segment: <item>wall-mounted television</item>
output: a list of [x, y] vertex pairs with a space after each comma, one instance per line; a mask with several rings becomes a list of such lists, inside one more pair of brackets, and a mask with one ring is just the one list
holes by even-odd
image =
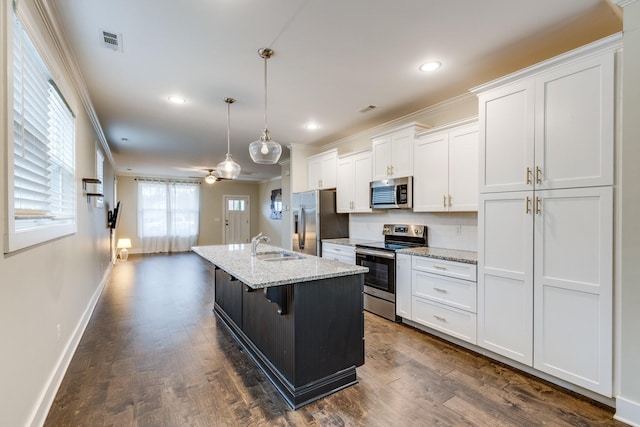
[[121, 215], [121, 204], [119, 200], [116, 204], [115, 208], [111, 211], [108, 212], [108, 224], [111, 229], [115, 229], [118, 227]]

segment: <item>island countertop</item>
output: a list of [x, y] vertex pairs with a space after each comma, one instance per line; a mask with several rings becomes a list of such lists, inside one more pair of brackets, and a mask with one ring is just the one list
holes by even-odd
[[[253, 289], [257, 289], [329, 278], [360, 274], [368, 272], [368, 268], [300, 253], [296, 253], [304, 258], [300, 259], [272, 262], [261, 260], [251, 256], [251, 244], [233, 244], [229, 245], [198, 246], [191, 248], [194, 252], [210, 262], [238, 279]], [[257, 254], [276, 251], [283, 251], [282, 248], [264, 244], [259, 244]]]

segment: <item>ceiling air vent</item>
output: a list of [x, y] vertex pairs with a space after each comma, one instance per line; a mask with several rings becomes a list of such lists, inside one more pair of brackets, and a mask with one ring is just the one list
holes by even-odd
[[112, 50], [122, 52], [122, 34], [117, 34], [113, 32], [102, 30], [100, 30], [100, 36], [101, 42], [104, 47]]
[[366, 113], [378, 107], [374, 105], [370, 105], [366, 107], [360, 110], [358, 110], [362, 113]]

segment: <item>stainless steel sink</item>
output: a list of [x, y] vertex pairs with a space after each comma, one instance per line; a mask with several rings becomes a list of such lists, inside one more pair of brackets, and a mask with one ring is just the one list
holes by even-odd
[[290, 260], [303, 259], [304, 257], [298, 254], [290, 252], [280, 251], [275, 252], [265, 252], [257, 254], [256, 258], [262, 261], [285, 261]]

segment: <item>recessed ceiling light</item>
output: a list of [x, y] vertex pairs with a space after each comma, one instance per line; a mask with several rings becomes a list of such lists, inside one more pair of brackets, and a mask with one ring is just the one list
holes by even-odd
[[183, 98], [178, 96], [171, 96], [167, 99], [171, 102], [177, 104], [182, 104], [186, 102], [187, 101]]
[[315, 130], [319, 128], [319, 125], [316, 123], [312, 122], [305, 124], [305, 128], [309, 130]]
[[428, 62], [423, 64], [418, 68], [422, 71], [427, 72], [434, 71], [440, 68], [442, 64], [441, 63], [437, 61], [432, 61], [434, 62]]

